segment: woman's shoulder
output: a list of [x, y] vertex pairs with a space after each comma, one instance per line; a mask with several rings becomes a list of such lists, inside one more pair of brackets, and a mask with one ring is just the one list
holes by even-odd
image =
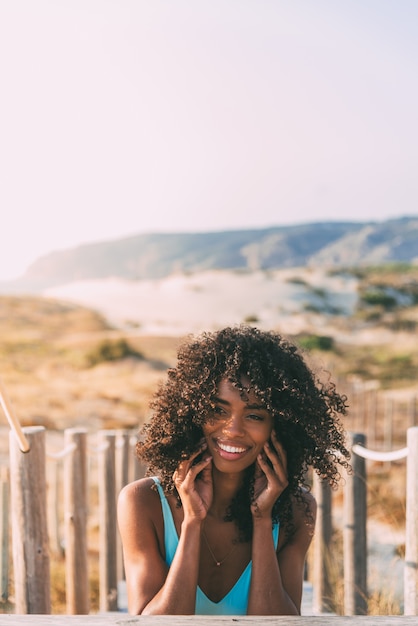
[[317, 505], [316, 500], [314, 496], [311, 491], [310, 491], [305, 488], [300, 488], [300, 500], [295, 499], [295, 503], [303, 510], [307, 513], [312, 515], [316, 513]]
[[118, 498], [118, 506], [121, 508], [132, 508], [140, 510], [153, 510], [158, 504], [160, 499], [154, 478], [146, 477], [148, 478], [142, 478], [125, 485], [120, 492]]
[[305, 489], [300, 489], [299, 496], [292, 499], [292, 514], [295, 533], [295, 537], [303, 538], [310, 542], [314, 532], [316, 519], [317, 505], [314, 495], [309, 491]]
[[316, 500], [312, 492], [304, 488], [301, 488], [297, 497], [295, 496], [292, 497], [292, 507], [293, 519], [297, 527], [301, 522], [305, 525], [310, 522], [314, 524], [315, 523], [317, 506]]
[[291, 495], [291, 520], [284, 523], [283, 534], [280, 532], [279, 545], [279, 550], [290, 544], [300, 543], [304, 544], [310, 542], [314, 532], [317, 506], [315, 498], [311, 492], [305, 489], [301, 489], [297, 495]]

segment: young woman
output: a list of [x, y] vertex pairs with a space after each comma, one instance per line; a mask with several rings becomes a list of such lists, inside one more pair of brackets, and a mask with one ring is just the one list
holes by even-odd
[[119, 495], [118, 520], [123, 545], [129, 608], [131, 614], [218, 614], [287, 615], [300, 613], [305, 555], [314, 531], [316, 505], [304, 482], [308, 465], [333, 484], [339, 479], [338, 464], [347, 465], [348, 454], [339, 415], [345, 413], [345, 398], [339, 395], [332, 384], [321, 384], [293, 345], [274, 332], [263, 332], [253, 327], [241, 326], [202, 335], [183, 345], [179, 350], [177, 367], [169, 370], [167, 380], [159, 389], [152, 403], [153, 414], [137, 447], [138, 458], [148, 466], [147, 477], [127, 485]]

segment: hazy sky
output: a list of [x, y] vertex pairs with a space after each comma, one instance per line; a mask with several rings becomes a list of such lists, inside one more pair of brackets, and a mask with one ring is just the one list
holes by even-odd
[[19, 275], [35, 258], [50, 251], [87, 242], [152, 231], [188, 231], [254, 227], [323, 220], [376, 220], [418, 213], [418, 0], [0, 0], [0, 279]]

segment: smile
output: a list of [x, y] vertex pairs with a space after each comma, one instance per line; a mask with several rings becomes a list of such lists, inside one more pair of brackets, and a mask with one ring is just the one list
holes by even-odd
[[246, 456], [251, 448], [251, 446], [245, 446], [235, 445], [231, 443], [222, 442], [216, 439], [214, 440], [215, 446], [215, 451], [220, 457], [226, 461], [236, 461]]
[[246, 448], [228, 445], [223, 444], [218, 441], [217, 446], [222, 450], [229, 453], [239, 454], [244, 452], [248, 449]]

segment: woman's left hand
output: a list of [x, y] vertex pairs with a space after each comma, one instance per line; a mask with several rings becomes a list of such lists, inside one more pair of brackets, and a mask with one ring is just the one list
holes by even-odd
[[287, 467], [287, 456], [285, 450], [272, 430], [270, 441], [264, 445], [264, 452], [258, 456], [256, 467], [254, 489], [254, 496], [251, 505], [252, 514], [254, 518], [262, 518], [267, 517], [271, 518], [271, 514], [274, 504], [281, 494], [286, 488], [288, 484]]

